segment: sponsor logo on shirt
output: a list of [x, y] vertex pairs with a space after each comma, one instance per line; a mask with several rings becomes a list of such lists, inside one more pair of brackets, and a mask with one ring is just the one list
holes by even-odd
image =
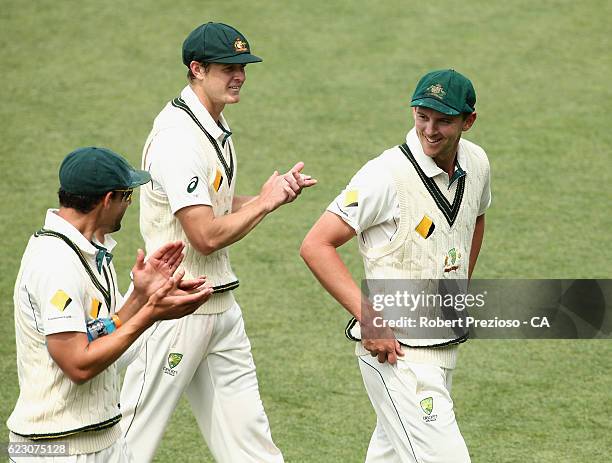
[[344, 203], [344, 207], [354, 207], [358, 206], [358, 190], [350, 190], [345, 193]]
[[223, 177], [221, 172], [218, 168], [216, 171], [216, 175], [213, 184], [213, 186], [216, 192], [218, 192], [223, 182]]
[[199, 182], [199, 178], [196, 176], [194, 176], [194, 177], [190, 179], [190, 182], [187, 187], [187, 192], [189, 193], [193, 193], [197, 187]]
[[435, 229], [435, 225], [429, 217], [426, 214], [419, 223], [415, 229], [422, 237], [426, 239], [429, 238]]
[[69, 295], [64, 291], [60, 289], [56, 291], [56, 292], [50, 301], [52, 305], [56, 307], [60, 311], [64, 311], [72, 301]]
[[90, 308], [90, 314], [93, 319], [98, 318], [100, 311], [101, 305], [101, 301], [100, 301], [95, 298], [93, 298]]

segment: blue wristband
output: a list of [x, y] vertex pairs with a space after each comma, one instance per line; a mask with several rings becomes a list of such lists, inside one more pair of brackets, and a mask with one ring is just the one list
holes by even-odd
[[116, 330], [115, 324], [112, 318], [96, 318], [88, 321], [86, 325], [88, 339], [90, 342], [100, 337], [110, 334]]

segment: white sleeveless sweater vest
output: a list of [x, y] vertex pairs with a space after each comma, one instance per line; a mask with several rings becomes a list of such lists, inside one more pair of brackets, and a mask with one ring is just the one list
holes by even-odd
[[[120, 377], [115, 363], [85, 383], [80, 385], [71, 381], [50, 356], [46, 346], [46, 336], [42, 331], [32, 329], [26, 317], [18, 295], [19, 286], [26, 268], [31, 268], [44, 256], [46, 247], [58, 245], [56, 237], [32, 237], [24, 253], [14, 292], [16, 340], [20, 393], [15, 409], [6, 423], [11, 432], [11, 440], [15, 442], [36, 442], [40, 443], [61, 441], [69, 444], [70, 454], [98, 452], [112, 445], [121, 435], [118, 423], [121, 418], [119, 407]], [[83, 266], [83, 288], [90, 296], [102, 301], [104, 297], [94, 285]], [[74, 259], [81, 266], [76, 254], [62, 243], [66, 248], [66, 259]], [[32, 294], [31, 304], [40, 304]], [[109, 308], [104, 305], [104, 316], [108, 316]], [[110, 269], [116, 282], [116, 276], [111, 263]]]
[[[375, 248], [366, 248], [360, 240], [359, 245], [367, 279], [467, 279], [471, 244], [481, 196], [488, 170], [488, 162], [469, 150], [468, 165], [462, 166], [468, 173], [457, 180], [457, 191], [453, 201], [449, 202], [439, 190], [432, 178], [427, 178], [405, 144], [388, 150], [386, 159], [388, 169], [394, 181], [400, 209], [400, 220], [398, 231], [389, 243]], [[404, 340], [399, 338], [400, 342], [413, 346], [418, 345], [423, 347], [403, 347], [408, 360], [437, 364], [447, 368], [454, 368], [458, 349], [455, 339], [450, 338], [446, 340]], [[424, 237], [415, 230], [426, 215], [436, 227], [428, 238]], [[441, 347], [425, 347], [437, 344]]]
[[[164, 244], [170, 241], [182, 240], [186, 245], [184, 252], [185, 256], [181, 266], [186, 272], [185, 279], [206, 275], [208, 281], [215, 288], [215, 292], [211, 298], [193, 313], [198, 314], [209, 314], [220, 313], [230, 308], [235, 301], [232, 290], [238, 287], [239, 282], [230, 265], [228, 248], [222, 248], [206, 256], [200, 253], [191, 245], [178, 220], [172, 213], [167, 197], [154, 191], [150, 183], [140, 188], [140, 229], [145, 242], [147, 256]], [[173, 127], [192, 130], [202, 145], [201, 154], [207, 158], [207, 165], [211, 167], [208, 177], [210, 181], [208, 186], [214, 215], [219, 216], [231, 213], [234, 193], [236, 173], [234, 152], [231, 140], [227, 140], [232, 158], [229, 163], [223, 158], [222, 148], [215, 139], [209, 136], [182, 99], [178, 98], [168, 104], [156, 119], [153, 129], [146, 142], [143, 152], [143, 169], [145, 168], [146, 156], [150, 143], [159, 131]], [[216, 171], [222, 172], [225, 177], [217, 192], [214, 183]], [[209, 150], [211, 143], [215, 150]]]

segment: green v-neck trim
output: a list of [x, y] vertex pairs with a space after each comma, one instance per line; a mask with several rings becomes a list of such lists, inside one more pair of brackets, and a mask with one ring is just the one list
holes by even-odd
[[230, 162], [229, 167], [215, 139], [204, 127], [193, 112], [188, 106], [183, 99], [179, 97], [172, 100], [171, 105], [187, 113], [194, 122], [202, 131], [213, 146], [217, 154], [217, 156], [223, 167], [228, 181], [228, 187], [231, 183], [234, 172], [234, 157], [231, 149], [231, 145], [229, 146]]
[[463, 174], [457, 179], [457, 187], [452, 205], [440, 190], [434, 180], [426, 175], [417, 162], [406, 143], [398, 147], [414, 167], [421, 180], [439, 209], [443, 214], [451, 227], [454, 223], [458, 215], [465, 189], [465, 171], [462, 170]]
[[[112, 308], [111, 285], [104, 271], [104, 276], [109, 287], [108, 289], [103, 286], [95, 275], [82, 252], [76, 244], [71, 241], [68, 237], [58, 232], [42, 228], [34, 234], [34, 237], [47, 236], [58, 238], [65, 242], [76, 254], [93, 284], [102, 294], [109, 312], [110, 314], [112, 312]], [[114, 280], [113, 282], [113, 289], [114, 287]]]
[[466, 171], [462, 169], [458, 161], [456, 163], [456, 168], [452, 176], [449, 181], [448, 189], [450, 189], [454, 182], [458, 180], [460, 178], [465, 176], [466, 175]]

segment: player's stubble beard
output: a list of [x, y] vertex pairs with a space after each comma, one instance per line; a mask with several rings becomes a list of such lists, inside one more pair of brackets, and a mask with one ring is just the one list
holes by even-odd
[[125, 213], [127, 210], [127, 208], [125, 208], [122, 213], [118, 216], [113, 227], [113, 230], [110, 232], [113, 233], [120, 230], [121, 228], [121, 222]]
[[119, 231], [121, 228], [121, 223], [126, 211], [129, 206], [129, 204], [116, 213], [117, 214], [111, 222], [108, 233], [113, 233]]

